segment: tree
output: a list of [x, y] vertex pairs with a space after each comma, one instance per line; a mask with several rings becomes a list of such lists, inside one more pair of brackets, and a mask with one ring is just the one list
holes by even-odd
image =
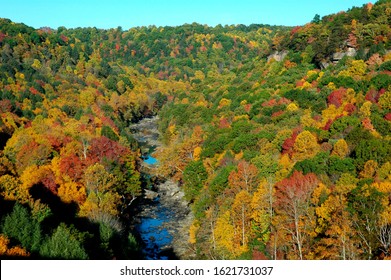
[[80, 205], [81, 204], [85, 201], [86, 197], [86, 192], [85, 187], [78, 183], [70, 181], [71, 182], [66, 182], [60, 185], [58, 189], [58, 195], [61, 199], [63, 202], [67, 203], [76, 202]]
[[64, 224], [60, 224], [54, 232], [52, 236], [47, 239], [42, 245], [40, 249], [40, 255], [45, 258], [50, 259], [77, 259], [79, 260], [84, 259], [88, 259], [88, 256], [83, 247], [80, 241], [76, 239], [74, 235]]
[[216, 240], [216, 244], [217, 250], [223, 258], [230, 258], [239, 256], [242, 252], [243, 247], [237, 246], [237, 242], [235, 242], [235, 228], [232, 224], [231, 215], [229, 210], [224, 212], [217, 218], [215, 227], [214, 234]]
[[391, 88], [388, 88], [388, 90], [380, 96], [379, 100], [379, 104], [382, 108], [386, 110], [390, 110], [391, 108]]
[[311, 22], [317, 24], [319, 24], [321, 20], [320, 17], [320, 15], [318, 14], [316, 14]]
[[18, 246], [10, 247], [9, 246], [10, 241], [7, 237], [2, 234], [0, 234], [0, 256], [13, 258], [18, 257], [29, 257], [30, 255], [25, 249]]
[[114, 185], [115, 181], [115, 180], [114, 176], [106, 171], [104, 166], [98, 163], [95, 164], [90, 166], [86, 169], [84, 176], [84, 180], [87, 192], [88, 193], [94, 192], [95, 194], [99, 194], [110, 191], [110, 188]]
[[372, 186], [377, 190], [383, 194], [381, 202], [383, 210], [379, 215], [378, 224], [376, 231], [377, 231], [377, 237], [380, 243], [380, 249], [386, 257], [384, 258], [390, 259], [391, 251], [391, 214], [390, 216], [391, 210], [391, 182], [381, 182], [379, 183], [374, 183]]
[[249, 163], [242, 159], [238, 164], [237, 171], [231, 171], [228, 179], [228, 183], [230, 187], [237, 193], [243, 190], [245, 190], [251, 194], [259, 182], [258, 175], [258, 171], [255, 165]]
[[318, 184], [318, 180], [315, 174], [311, 173], [304, 175], [301, 172], [295, 171], [292, 176], [281, 181], [276, 184], [276, 199], [274, 204], [276, 213], [280, 216], [275, 225], [276, 228], [282, 230], [285, 234], [286, 240], [280, 241], [288, 243], [292, 251], [290, 253], [294, 256], [300, 259], [304, 259], [306, 253], [305, 249], [310, 246], [309, 241], [309, 234], [313, 226], [313, 215], [311, 207], [311, 196], [313, 191]]
[[242, 247], [243, 252], [248, 250], [247, 246], [250, 235], [251, 223], [251, 196], [246, 190], [242, 190], [236, 195], [232, 205], [232, 214], [233, 223], [236, 229], [236, 239], [241, 241], [235, 243]]
[[39, 250], [39, 248], [41, 241], [41, 230], [39, 222], [33, 218], [27, 209], [20, 204], [16, 203], [13, 210], [10, 214], [6, 216], [2, 230], [5, 235], [15, 240], [22, 245], [22, 247], [26, 249], [31, 252], [35, 252]]
[[364, 165], [364, 167], [362, 171], [360, 172], [360, 176], [363, 178], [373, 178], [378, 167], [378, 165], [376, 161], [372, 160], [368, 160]]
[[197, 197], [198, 197], [200, 190], [202, 189], [207, 178], [207, 173], [202, 161], [191, 161], [186, 167], [183, 174], [184, 189], [186, 198], [190, 201], [192, 201]]
[[332, 150], [332, 155], [335, 155], [341, 158], [343, 158], [348, 154], [349, 150], [348, 145], [344, 139], [339, 139], [334, 145], [333, 152]]
[[10, 175], [6, 174], [7, 175], [0, 176], [0, 195], [4, 197], [5, 199], [10, 200], [19, 200], [24, 202], [27, 201], [28, 197], [28, 193], [23, 190], [19, 181], [14, 177]]
[[381, 165], [388, 161], [391, 161], [391, 140], [370, 139], [372, 140], [361, 140], [357, 145], [354, 151], [355, 161], [358, 168], [361, 171], [364, 166], [365, 162], [369, 160], [373, 160], [377, 162], [377, 163]]
[[293, 147], [294, 153], [294, 157], [296, 160], [300, 160], [308, 158], [312, 158], [314, 156], [320, 151], [320, 147], [315, 136], [310, 132], [306, 130], [305, 130], [298, 135], [296, 139]]
[[[270, 241], [272, 230], [272, 223], [274, 214], [273, 203], [274, 205], [275, 190], [273, 182], [270, 180], [262, 180], [259, 185], [257, 189], [254, 193], [251, 202], [251, 207], [252, 229], [252, 235], [256, 238], [262, 240], [263, 243], [266, 244]], [[275, 260], [277, 258], [273, 252], [269, 252], [269, 255], [273, 256]]]
[[102, 162], [104, 158], [109, 161], [115, 161], [120, 158], [124, 156], [129, 154], [129, 149], [123, 146], [119, 143], [112, 140], [104, 136], [92, 139], [88, 150], [87, 157], [89, 162], [92, 164], [99, 162]]
[[141, 194], [141, 180], [139, 171], [136, 170], [136, 162], [134, 156], [130, 155], [125, 155], [121, 161], [124, 163], [113, 162], [112, 165], [111, 172], [115, 179], [115, 186], [114, 190], [121, 196], [123, 203], [122, 202], [121, 212], [131, 205], [134, 200]]
[[355, 229], [358, 235], [361, 245], [364, 251], [363, 254], [365, 259], [374, 259], [375, 250], [380, 246], [378, 236], [380, 215], [378, 214], [384, 212], [384, 206], [382, 205], [382, 201], [384, 194], [373, 186], [369, 186], [365, 184], [364, 186], [359, 186], [352, 190], [348, 199], [348, 209]]
[[84, 172], [85, 172], [85, 165], [80, 158], [74, 154], [70, 154], [72, 155], [64, 155], [59, 158], [58, 167], [58, 168], [61, 173], [57, 175], [60, 176], [64, 178], [67, 176], [72, 180], [76, 182], [81, 180]]
[[116, 182], [116, 178], [111, 174], [106, 171], [103, 165], [97, 163], [93, 165], [88, 167], [85, 173], [84, 178], [85, 185], [87, 193], [87, 197], [86, 200], [80, 208], [80, 215], [90, 217], [90, 218], [99, 220], [105, 213], [112, 215], [117, 215], [118, 211], [117, 207], [120, 201], [120, 197], [118, 193], [114, 192], [112, 187]]

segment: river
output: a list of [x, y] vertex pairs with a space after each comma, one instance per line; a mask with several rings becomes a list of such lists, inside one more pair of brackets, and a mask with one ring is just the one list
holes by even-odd
[[156, 148], [160, 147], [159, 134], [157, 127], [158, 117], [144, 118], [139, 122], [131, 126], [134, 138], [139, 142], [142, 151], [143, 163], [141, 168], [143, 181], [143, 197], [136, 200], [137, 202], [133, 217], [134, 223], [132, 226], [139, 236], [142, 247], [142, 252], [145, 258], [153, 260], [180, 259], [193, 259], [194, 255], [190, 248], [188, 241], [189, 237], [188, 230], [193, 218], [190, 209], [178, 184], [169, 178], [161, 178], [156, 174], [156, 170], [159, 163], [152, 155]]

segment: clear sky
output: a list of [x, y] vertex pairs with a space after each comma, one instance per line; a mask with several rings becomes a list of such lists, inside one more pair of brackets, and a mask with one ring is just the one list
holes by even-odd
[[8, 18], [15, 22], [20, 22], [36, 28], [47, 26], [54, 28], [64, 26], [68, 28], [81, 27], [114, 28], [120, 26], [125, 30], [132, 27], [153, 25], [160, 26], [173, 26], [195, 22], [212, 26], [219, 24], [247, 24], [258, 23], [274, 25], [287, 25], [291, 26], [302, 25], [312, 20], [315, 14], [322, 16], [349, 9], [354, 6], [359, 7], [371, 0], [273, 0], [269, 1], [259, 0], [0, 0], [0, 17]]

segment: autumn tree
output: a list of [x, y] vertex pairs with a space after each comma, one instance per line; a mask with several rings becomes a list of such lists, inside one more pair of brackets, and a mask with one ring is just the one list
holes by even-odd
[[333, 152], [332, 150], [332, 155], [335, 155], [341, 158], [343, 158], [348, 154], [349, 150], [348, 145], [344, 139], [339, 139], [334, 145]]
[[227, 210], [218, 217], [216, 221], [214, 233], [215, 237], [217, 250], [220, 255], [223, 259], [236, 257], [243, 253], [243, 247], [238, 245], [235, 241], [235, 227], [232, 223], [232, 219], [231, 214], [229, 210]]
[[5, 235], [1, 234], [0, 235], [0, 256], [8, 258], [15, 258], [28, 257], [31, 255], [25, 249], [19, 246], [16, 246], [12, 247], [9, 245], [10, 241]]
[[122, 201], [121, 212], [122, 212], [128, 207], [129, 207], [136, 198], [141, 195], [141, 177], [140, 173], [137, 169], [136, 165], [136, 161], [134, 155], [128, 154], [130, 155], [123, 155], [122, 158], [123, 163], [113, 162], [111, 166], [111, 172], [115, 178], [115, 182], [114, 189], [117, 194], [121, 196]]
[[348, 173], [344, 173], [336, 183], [335, 189], [330, 189], [321, 183], [319, 186], [314, 192], [312, 199], [315, 206], [315, 211], [317, 219], [317, 231], [319, 235], [325, 235], [316, 245], [314, 252], [315, 254], [315, 258], [324, 259], [340, 259], [345, 260], [358, 258], [360, 251], [355, 245], [356, 241], [356, 235], [350, 215], [348, 211], [348, 196], [352, 189], [356, 188], [357, 179]]
[[236, 193], [240, 192], [241, 190], [245, 190], [250, 193], [252, 193], [259, 182], [258, 175], [258, 171], [255, 165], [249, 163], [244, 160], [238, 162], [237, 171], [231, 171], [231, 172], [228, 178], [228, 183], [231, 189]]
[[313, 191], [319, 182], [316, 175], [311, 173], [304, 175], [301, 172], [295, 171], [292, 176], [281, 181], [276, 184], [276, 199], [274, 205], [276, 213], [281, 217], [274, 222], [277, 222], [276, 227], [285, 233], [285, 240], [279, 241], [290, 245], [290, 252], [288, 252], [288, 256], [295, 258], [304, 259], [309, 246], [310, 233], [313, 229], [313, 212], [310, 199]]
[[380, 218], [379, 213], [384, 212], [384, 207], [381, 202], [384, 194], [374, 187], [372, 186], [365, 185], [363, 186], [359, 186], [352, 190], [348, 200], [348, 207], [354, 227], [358, 235], [363, 251], [363, 257], [366, 259], [370, 259], [374, 258], [375, 251], [379, 246], [378, 232], [380, 227], [379, 220]]
[[84, 178], [87, 194], [86, 200], [80, 209], [80, 214], [90, 217], [94, 219], [99, 219], [103, 213], [107, 213], [113, 215], [118, 214], [117, 206], [120, 200], [119, 195], [115, 192], [111, 190], [116, 181], [113, 175], [106, 171], [103, 165], [97, 163], [88, 167], [85, 173]]
[[250, 236], [251, 224], [251, 195], [245, 190], [241, 190], [235, 197], [234, 201], [232, 205], [232, 215], [233, 223], [236, 229], [236, 239], [241, 241], [236, 241], [237, 245], [243, 248], [241, 250], [245, 251], [249, 249], [247, 249], [248, 241]]
[[[274, 215], [274, 209], [273, 207], [275, 195], [275, 190], [273, 181], [270, 179], [266, 180], [262, 180], [254, 193], [252, 197], [251, 204], [252, 231], [251, 234], [252, 235], [259, 240], [261, 240], [263, 244], [272, 244], [276, 240], [271, 240], [273, 230], [272, 223]], [[276, 259], [275, 251], [272, 245], [272, 249], [267, 252], [274, 259]]]
[[294, 143], [293, 149], [294, 151], [294, 157], [296, 160], [300, 160], [313, 157], [315, 155], [319, 152], [320, 148], [316, 137], [310, 132], [306, 130], [305, 130], [298, 135]]

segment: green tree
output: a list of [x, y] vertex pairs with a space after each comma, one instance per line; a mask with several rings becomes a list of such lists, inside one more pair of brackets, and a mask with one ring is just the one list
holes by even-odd
[[374, 139], [370, 140], [363, 140], [359, 142], [354, 152], [355, 160], [358, 168], [361, 170], [366, 162], [369, 160], [373, 160], [381, 165], [388, 161], [391, 161], [391, 141], [384, 140], [378, 139]]
[[88, 256], [83, 247], [80, 241], [75, 238], [74, 234], [71, 234], [71, 231], [67, 228], [65, 224], [60, 224], [54, 232], [53, 235], [44, 242], [40, 250], [41, 256], [45, 258], [60, 259], [88, 259]]
[[198, 197], [199, 193], [202, 188], [204, 183], [207, 178], [207, 173], [202, 161], [191, 161], [185, 168], [183, 173], [184, 189], [186, 197], [189, 201], [191, 201]]
[[320, 15], [318, 14], [316, 14], [311, 22], [314, 23], [319, 24], [321, 20]]
[[25, 248], [30, 252], [34, 252], [38, 251], [41, 241], [41, 230], [39, 222], [33, 218], [27, 209], [23, 206], [18, 203], [17, 202], [14, 206], [13, 210], [10, 214], [6, 216], [2, 230], [5, 235], [21, 244]]

